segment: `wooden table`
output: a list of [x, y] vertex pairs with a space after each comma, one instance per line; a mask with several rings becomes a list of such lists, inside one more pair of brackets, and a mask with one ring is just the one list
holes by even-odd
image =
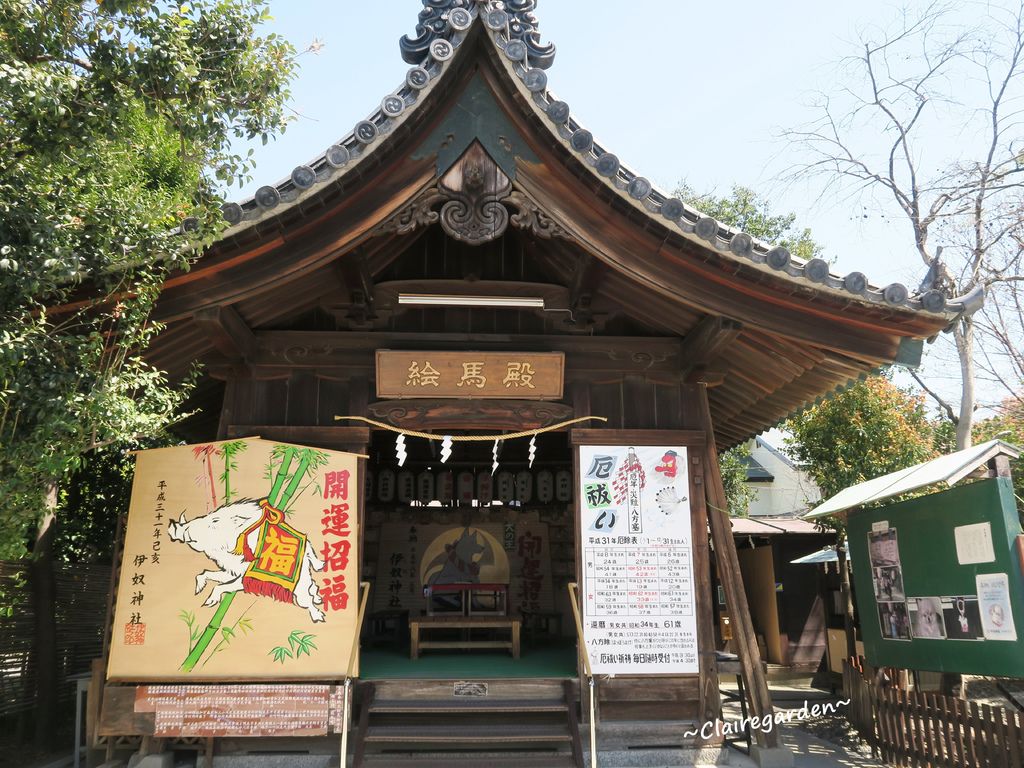
[[[417, 659], [421, 649], [431, 648], [472, 650], [482, 648], [508, 648], [516, 660], [520, 657], [520, 639], [521, 621], [518, 617], [492, 616], [434, 615], [410, 619], [410, 654], [412, 659]], [[440, 641], [420, 640], [421, 631], [437, 629], [467, 630], [465, 639]], [[510, 640], [475, 640], [470, 638], [468, 632], [475, 629], [506, 629], [510, 631]]]

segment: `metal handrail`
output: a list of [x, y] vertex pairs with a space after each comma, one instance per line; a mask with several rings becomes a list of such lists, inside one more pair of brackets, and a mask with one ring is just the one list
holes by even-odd
[[585, 641], [579, 606], [578, 584], [570, 581], [567, 585], [570, 596], [570, 601], [576, 626], [577, 636], [583, 662], [585, 673], [588, 679], [589, 693], [589, 729], [591, 764], [592, 768], [597, 768], [596, 725], [595, 698], [595, 682]]
[[340, 765], [344, 768], [347, 764], [347, 753], [350, 711], [350, 691], [355, 663], [358, 656], [359, 642], [366, 607], [371, 587], [370, 582], [360, 582], [360, 592], [361, 592], [356, 625], [348, 666], [344, 683], [344, 689], [341, 749], [341, 760]]

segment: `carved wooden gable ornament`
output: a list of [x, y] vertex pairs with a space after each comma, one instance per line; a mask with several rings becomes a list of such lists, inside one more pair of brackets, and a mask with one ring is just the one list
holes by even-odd
[[[439, 222], [446, 233], [454, 239], [473, 245], [487, 243], [502, 236], [510, 224], [545, 239], [553, 237], [568, 238], [566, 230], [553, 220], [514, 186], [513, 181], [477, 139], [466, 150], [441, 177], [436, 184], [421, 192], [416, 198], [380, 227], [376, 234], [392, 233], [406, 234], [418, 228]], [[518, 212], [512, 213], [507, 206]]]

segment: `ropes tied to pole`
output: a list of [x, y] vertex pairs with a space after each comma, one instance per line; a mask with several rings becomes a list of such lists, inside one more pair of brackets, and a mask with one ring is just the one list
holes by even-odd
[[[453, 442], [488, 442], [498, 440], [507, 440], [533, 436], [562, 429], [572, 425], [589, 421], [607, 422], [607, 418], [598, 416], [587, 416], [565, 421], [537, 429], [515, 432], [484, 435], [463, 435], [451, 436], [446, 438]], [[335, 421], [359, 421], [377, 428], [401, 434], [410, 437], [415, 437], [435, 441], [442, 441], [446, 439], [444, 435], [403, 429], [386, 423], [359, 416], [335, 416]]]

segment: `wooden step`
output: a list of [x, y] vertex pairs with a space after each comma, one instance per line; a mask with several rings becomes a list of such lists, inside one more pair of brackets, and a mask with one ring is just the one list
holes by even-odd
[[451, 768], [455, 766], [473, 766], [477, 768], [484, 764], [488, 768], [576, 768], [576, 764], [571, 753], [550, 751], [536, 752], [507, 752], [491, 753], [480, 751], [466, 752], [423, 752], [406, 754], [402, 753], [367, 753], [364, 762], [365, 766], [376, 766], [402, 768]]
[[568, 705], [562, 700], [498, 699], [487, 696], [479, 698], [455, 698], [443, 700], [433, 699], [418, 700], [412, 699], [390, 700], [375, 699], [370, 707], [370, 713], [414, 714], [425, 713], [463, 713], [474, 714], [497, 713], [566, 713]]
[[571, 743], [571, 737], [566, 727], [557, 725], [530, 724], [504, 727], [492, 724], [482, 725], [466, 725], [453, 722], [449, 728], [441, 729], [436, 726], [406, 725], [369, 726], [364, 739], [368, 743], [462, 744], [502, 744]]
[[[376, 697], [387, 701], [408, 700], [451, 700], [491, 698], [505, 700], [517, 699], [546, 700], [562, 699], [564, 695], [564, 679], [515, 679], [465, 680], [461, 681], [445, 680], [385, 680], [373, 682]], [[455, 697], [455, 687], [474, 682], [478, 682], [486, 686], [487, 697]], [[573, 686], [579, 685], [573, 680]]]

